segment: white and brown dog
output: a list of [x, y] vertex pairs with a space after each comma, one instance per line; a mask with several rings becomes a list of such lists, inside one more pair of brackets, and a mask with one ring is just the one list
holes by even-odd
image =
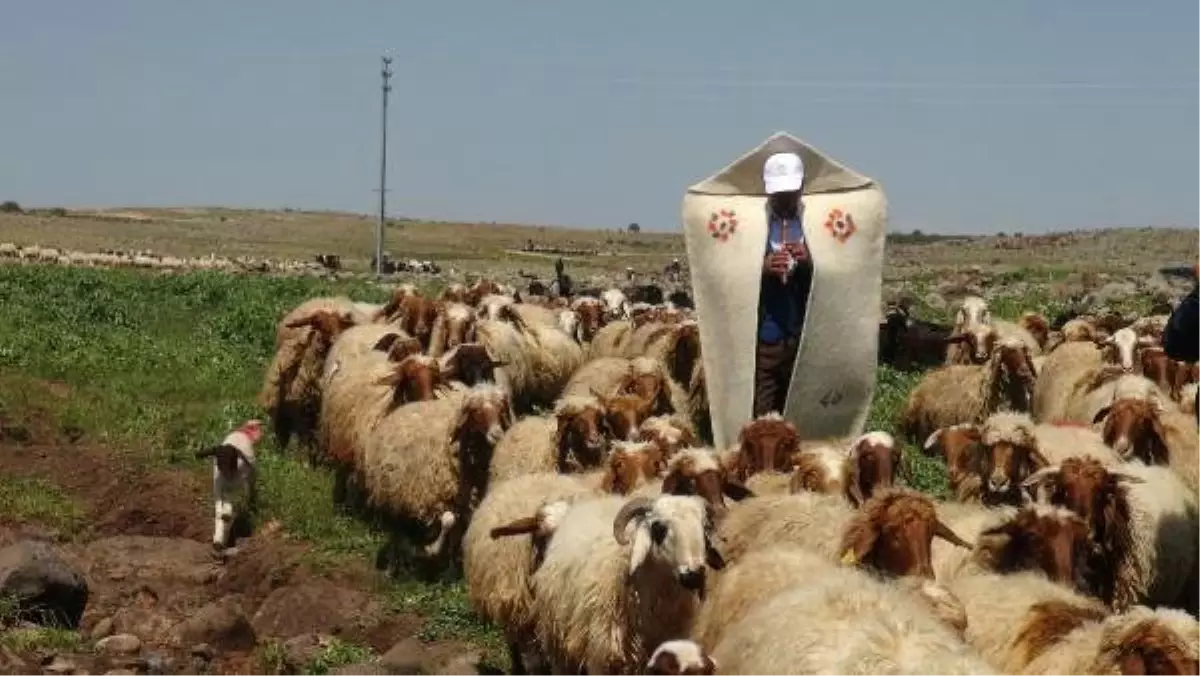
[[213, 485], [215, 509], [214, 530], [212, 542], [214, 548], [222, 549], [228, 545], [234, 514], [232, 498], [237, 491], [246, 490], [246, 508], [252, 512], [257, 508], [256, 471], [254, 445], [263, 436], [262, 421], [250, 419], [224, 438], [221, 444], [195, 453], [197, 458], [214, 458]]

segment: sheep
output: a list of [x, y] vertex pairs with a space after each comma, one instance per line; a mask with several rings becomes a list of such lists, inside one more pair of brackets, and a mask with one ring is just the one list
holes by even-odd
[[1107, 467], [1091, 457], [1071, 457], [1056, 465], [1041, 469], [1026, 480], [1025, 485], [1040, 500], [1067, 507], [1088, 521], [1097, 550], [1094, 564], [1095, 586], [1101, 598], [1119, 613], [1138, 603], [1169, 604], [1195, 610], [1200, 521], [1197, 517], [1197, 498], [1170, 469], [1133, 462], [1116, 467]]
[[581, 669], [594, 674], [622, 674], [640, 671], [658, 644], [687, 634], [698, 605], [696, 595], [704, 592], [706, 566], [718, 570], [725, 565], [711, 545], [713, 511], [700, 497], [662, 495], [652, 498], [641, 496], [629, 499], [609, 497], [577, 502], [565, 513], [551, 539], [542, 562], [531, 578], [536, 635], [555, 673], [575, 673]]
[[1103, 620], [1111, 614], [1100, 602], [1053, 581], [1036, 570], [1006, 574], [987, 572], [958, 576], [945, 581], [950, 593], [959, 599], [967, 613], [966, 640], [993, 667], [995, 673], [1021, 674], [1029, 663], [1045, 652], [1053, 650], [1061, 637], [1083, 623]]
[[[929, 600], [904, 588], [877, 580], [861, 571], [839, 566], [798, 549], [779, 553], [788, 560], [775, 565], [790, 570], [794, 584], [748, 608], [742, 617], [728, 624], [712, 651], [712, 660], [726, 674], [782, 674], [787, 673], [840, 674], [989, 674], [995, 669], [978, 657], [946, 622], [930, 611]], [[957, 601], [941, 590], [931, 589], [928, 597], [941, 596], [940, 603], [957, 605]], [[759, 580], [749, 580], [751, 587]]]
[[910, 394], [899, 422], [900, 429], [914, 442], [925, 440], [935, 430], [955, 424], [981, 422], [989, 415], [1004, 407], [1016, 410], [1028, 410], [1034, 379], [1029, 353], [1025, 345], [1018, 341], [1007, 339], [1000, 342], [986, 364], [945, 366], [928, 374]]
[[[850, 478], [850, 462], [844, 450], [834, 445], [826, 444], [815, 444], [801, 450], [792, 457], [794, 469], [788, 481], [788, 493], [797, 493], [805, 491], [830, 495], [841, 495], [853, 500], [850, 492], [855, 485]], [[755, 486], [755, 494], [764, 494], [762, 490]], [[764, 477], [764, 474], [758, 474], [754, 478]]]
[[654, 675], [668, 675], [672, 676], [693, 675], [709, 675], [716, 674], [717, 665], [698, 645], [688, 640], [678, 639], [665, 642], [659, 645], [652, 654], [646, 665], [646, 673]]
[[974, 469], [974, 459], [977, 455], [976, 447], [980, 444], [982, 437], [979, 425], [964, 423], [949, 426], [933, 431], [922, 444], [922, 454], [928, 457], [940, 457], [946, 462], [949, 488], [957, 500], [961, 502], [971, 501], [979, 498], [981, 488], [979, 478]]
[[579, 330], [580, 322], [580, 317], [575, 311], [568, 309], [560, 309], [555, 310], [556, 322], [555, 326], [565, 334], [572, 337], [577, 343], [584, 344], [585, 342], [582, 338]]
[[1043, 315], [1033, 312], [1024, 312], [1016, 324], [1029, 334], [1034, 340], [1042, 352], [1044, 352], [1049, 338], [1050, 329], [1048, 321]]
[[496, 446], [490, 467], [491, 481], [501, 481], [526, 474], [555, 471], [563, 472], [574, 471], [599, 466], [606, 450], [608, 433], [603, 404], [596, 397], [572, 396], [560, 399], [551, 416], [528, 416], [517, 421]]
[[[1020, 324], [998, 319], [992, 322], [999, 341], [1016, 340], [1025, 346], [1032, 357], [1040, 356], [1043, 351], [1040, 342], [1030, 331]], [[1035, 328], [1037, 320], [1033, 320]]]
[[[758, 606], [779, 595], [806, 584], [824, 584], [825, 573], [833, 571], [835, 576], [845, 575], [879, 584], [863, 572], [835, 568], [827, 558], [794, 545], [783, 544], [768, 547], [750, 553], [743, 559], [727, 567], [710, 585], [706, 600], [697, 617], [691, 636], [703, 648], [712, 649], [719, 645], [727, 632]], [[915, 578], [907, 583], [887, 585], [925, 605], [923, 610], [931, 613], [948, 627], [960, 632], [965, 628], [965, 611], [958, 602], [935, 583]]]
[[588, 352], [590, 360], [602, 357], [625, 357], [628, 353], [628, 348], [634, 332], [632, 321], [624, 319], [610, 321], [597, 332], [590, 343]]
[[342, 332], [333, 343], [325, 359], [322, 377], [326, 384], [343, 363], [373, 353], [386, 354], [391, 361], [398, 361], [409, 355], [421, 352], [419, 342], [402, 330], [392, 325], [380, 324], [363, 324], [354, 326]]
[[1020, 504], [1023, 500], [1020, 484], [1034, 471], [1076, 455], [1085, 455], [1110, 465], [1121, 464], [1121, 457], [1107, 445], [1100, 434], [1087, 427], [1071, 427], [1063, 425], [1037, 425], [1025, 414], [1001, 412], [990, 416], [980, 427], [981, 440], [977, 450], [976, 470], [978, 474], [981, 500], [986, 504]]
[[[669, 376], [680, 387], [685, 387], [690, 383], [696, 366], [701, 361], [701, 348], [698, 324], [690, 319], [676, 324], [658, 324], [653, 326], [658, 327], [642, 335], [635, 335], [629, 348], [631, 357], [644, 356], [656, 359], [665, 365]], [[638, 344], [640, 337], [645, 339], [644, 347]], [[635, 352], [640, 348], [644, 350], [641, 355]]]
[[625, 294], [617, 288], [609, 288], [601, 293], [600, 300], [604, 303], [606, 314], [606, 318], [610, 321], [623, 320], [628, 319], [629, 311], [629, 303]]
[[504, 307], [512, 305], [516, 303], [516, 299], [511, 296], [496, 294], [490, 294], [481, 298], [479, 302], [475, 305], [476, 315], [479, 319], [488, 319], [496, 322], [500, 317], [500, 310]]
[[654, 443], [661, 448], [666, 458], [669, 459], [685, 448], [695, 446], [696, 440], [690, 427], [684, 424], [678, 417], [660, 415], [648, 418], [642, 422], [638, 429], [637, 439]]
[[367, 439], [362, 467], [368, 507], [394, 523], [393, 544], [399, 532], [415, 527], [433, 531], [434, 538], [424, 549], [424, 555], [433, 563], [452, 558], [458, 547], [457, 534], [467, 525], [477, 499], [487, 492], [489, 466], [493, 449], [513, 423], [510, 397], [507, 391], [492, 384], [484, 384], [465, 390], [452, 390], [442, 398], [398, 407], [380, 419]]
[[1024, 667], [1024, 674], [1103, 674], [1110, 673], [1133, 674], [1195, 674], [1200, 672], [1200, 647], [1196, 638], [1200, 633], [1200, 626], [1194, 617], [1178, 610], [1149, 608], [1138, 606], [1123, 614], [1110, 616], [1098, 621], [1071, 615], [1064, 623], [1051, 608], [1041, 608], [1032, 613], [1023, 629], [1023, 635], [1036, 636], [1040, 628], [1061, 637], [1051, 649], [1041, 652]]
[[362, 487], [362, 472], [367, 440], [378, 421], [396, 407], [407, 403], [430, 400], [443, 391], [444, 384], [436, 360], [421, 354], [412, 354], [394, 363], [379, 350], [356, 358], [339, 362], [340, 366], [328, 379], [322, 401], [317, 434], [324, 461], [334, 469], [333, 500], [337, 505], [348, 501], [357, 506], [359, 497], [357, 490]]
[[1198, 476], [1200, 460], [1200, 436], [1194, 418], [1181, 411], [1173, 410], [1156, 399], [1119, 398], [1098, 412], [1092, 422], [1101, 426], [1102, 439], [1122, 458], [1139, 460], [1147, 464], [1165, 464], [1175, 471], [1192, 492], [1200, 491], [1200, 480]]
[[258, 404], [268, 413], [279, 448], [286, 449], [293, 435], [298, 436], [301, 444], [311, 449], [315, 441], [314, 436], [321, 397], [322, 377], [331, 348], [341, 333], [354, 326], [351, 314], [326, 310], [317, 310], [293, 320], [284, 325], [287, 337], [279, 346], [264, 376], [263, 384], [258, 397]]
[[509, 295], [501, 285], [494, 281], [489, 279], [480, 279], [469, 289], [463, 289], [461, 299], [457, 302], [462, 302], [470, 306], [477, 306], [481, 301], [481, 299], [489, 295]]
[[929, 549], [931, 539], [936, 536], [963, 547], [970, 546], [939, 520], [932, 500], [920, 493], [905, 489], [894, 488], [879, 492], [856, 511], [841, 497], [810, 493], [801, 493], [784, 496], [765, 496], [745, 501], [732, 508], [719, 527], [720, 550], [726, 561], [735, 562], [751, 550], [782, 542], [801, 544], [830, 558], [895, 575], [914, 575], [933, 578]]
[[663, 449], [654, 442], [636, 441], [614, 441], [601, 478], [600, 486], [603, 491], [614, 494], [627, 495], [635, 493], [641, 495], [652, 496], [662, 493], [661, 484], [655, 480], [666, 471], [667, 463]]
[[[502, 319], [506, 316], [514, 316], [519, 317], [521, 322], [526, 325], [559, 329], [558, 313], [551, 309], [539, 305], [528, 303], [514, 303], [504, 308], [505, 312], [498, 312], [498, 319]], [[563, 331], [566, 335], [571, 336], [571, 332]]]
[[792, 457], [800, 448], [799, 434], [794, 425], [777, 413], [767, 413], [744, 425], [739, 432], [737, 452], [733, 459], [734, 473], [738, 480], [744, 482], [752, 475], [762, 472], [791, 470]]
[[477, 326], [476, 319], [469, 306], [461, 303], [448, 303], [442, 306], [432, 326], [427, 352], [431, 356], [440, 357], [448, 350], [460, 344], [465, 343], [475, 342]]
[[475, 307], [482, 296], [473, 297], [473, 302], [468, 302], [468, 289], [464, 284], [458, 283], [451, 283], [444, 288], [438, 298], [439, 301], [447, 303], [460, 303]]
[[938, 504], [938, 517], [964, 539], [975, 543], [971, 550], [936, 541], [932, 545], [931, 555], [935, 578], [944, 584], [958, 576], [994, 572], [1007, 574], [1028, 570], [1039, 571], [1056, 582], [1077, 588], [1082, 594], [1089, 591], [1090, 530], [1082, 518], [1067, 509], [1033, 503], [1019, 508], [1005, 506], [994, 508], [958, 503]]
[[1180, 395], [1180, 407], [1182, 411], [1196, 418], [1200, 418], [1200, 384], [1192, 382], [1181, 388]]
[[[896, 473], [902, 462], [900, 450], [890, 434], [881, 431], [869, 432], [847, 442], [842, 439], [800, 443], [800, 451], [792, 455], [793, 471], [788, 483], [788, 493], [807, 491], [843, 496], [854, 505], [861, 505], [878, 489], [893, 487]], [[764, 492], [752, 480], [765, 476], [761, 474], [751, 478], [756, 494]]]
[[[602, 495], [596, 488], [588, 485], [580, 477], [548, 472], [521, 475], [504, 481], [493, 478], [492, 487], [480, 503], [463, 537], [463, 569], [468, 601], [478, 616], [502, 629], [508, 644], [514, 673], [527, 673], [525, 654], [534, 651], [532, 601], [530, 578], [543, 556], [550, 537], [571, 503], [577, 500]], [[531, 537], [514, 537], [528, 533]]]
[[590, 343], [607, 322], [604, 303], [601, 299], [587, 297], [578, 297], [572, 301], [570, 308], [578, 318], [575, 337], [581, 344]]
[[1067, 321], [1060, 329], [1062, 336], [1063, 342], [1083, 342], [1094, 343], [1100, 340], [1104, 337], [1099, 329], [1094, 322], [1086, 318], [1078, 317]]
[[496, 382], [496, 370], [505, 366], [505, 362], [495, 359], [484, 345], [477, 343], [463, 343], [445, 352], [439, 359], [440, 367], [444, 376], [448, 380], [458, 381], [469, 387], [486, 382]]
[[403, 289], [394, 292], [392, 298], [380, 313], [385, 318], [385, 323], [394, 323], [419, 341], [423, 349], [429, 350], [434, 325], [439, 315], [439, 303], [427, 298], [416, 292]]
[[1167, 393], [1158, 388], [1153, 382], [1143, 376], [1127, 373], [1115, 366], [1104, 366], [1089, 373], [1087, 377], [1076, 383], [1076, 387], [1070, 392], [1062, 422], [1092, 425], [1100, 412], [1118, 398], [1132, 398], [1159, 401], [1165, 408], [1178, 409]]
[[535, 406], [550, 406], [557, 400], [571, 376], [582, 363], [584, 356], [579, 345], [556, 328], [527, 324], [507, 307], [502, 313], [503, 321], [480, 320], [476, 329], [477, 338], [495, 358], [505, 363], [498, 378], [512, 393], [515, 409], [521, 413], [530, 413]]
[[1140, 350], [1146, 347], [1154, 347], [1157, 343], [1156, 339], [1147, 336], [1140, 336], [1132, 329], [1127, 327], [1119, 330], [1102, 340], [1097, 340], [1096, 345], [1101, 348], [1106, 361], [1117, 364], [1126, 372], [1132, 372], [1137, 361]]
[[909, 370], [915, 367], [942, 365], [946, 361], [947, 341], [953, 334], [950, 326], [913, 318], [905, 307], [888, 308], [880, 327], [880, 346], [879, 355], [882, 362], [890, 364], [901, 370]]
[[689, 448], [681, 451], [669, 459], [665, 475], [659, 488], [663, 494], [688, 495], [699, 495], [718, 512], [723, 512], [726, 508], [725, 497], [738, 501], [755, 496], [753, 492], [735, 480], [717, 453], [711, 449], [701, 448]]
[[[302, 321], [316, 313], [329, 313], [345, 319], [347, 324], [358, 324], [369, 323], [369, 318], [364, 316], [356, 310], [354, 303], [350, 298], [338, 296], [339, 297], [319, 297], [310, 299], [302, 303], [284, 315], [277, 324], [275, 347], [277, 353], [283, 344], [300, 336], [304, 330]], [[293, 328], [292, 324], [298, 325]]]
[[225, 437], [221, 444], [196, 452], [195, 456], [199, 459], [213, 458], [212, 477], [215, 515], [212, 545], [214, 549], [222, 550], [229, 544], [234, 516], [233, 495], [239, 491], [245, 491], [247, 508], [251, 513], [257, 509], [257, 484], [254, 446], [262, 436], [262, 423], [258, 420], [249, 420]]
[[1066, 419], [1068, 405], [1074, 392], [1103, 366], [1102, 352], [1091, 342], [1074, 341], [1063, 344], [1048, 355], [1037, 378], [1031, 403], [1031, 413], [1034, 419], [1040, 422], [1052, 422]]
[[978, 363], [986, 360], [986, 352], [981, 355], [981, 350], [987, 350], [988, 335], [991, 331], [992, 318], [986, 301], [978, 296], [968, 296], [963, 298], [956, 312], [951, 332], [953, 336], [972, 336], [970, 349], [963, 347], [960, 340], [949, 345], [946, 354], [946, 365]]

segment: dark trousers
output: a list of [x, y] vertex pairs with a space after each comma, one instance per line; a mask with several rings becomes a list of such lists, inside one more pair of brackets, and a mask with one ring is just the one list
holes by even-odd
[[790, 338], [778, 343], [771, 344], [759, 342], [757, 347], [753, 411], [755, 418], [771, 412], [782, 413], [786, 400], [799, 344], [799, 338]]

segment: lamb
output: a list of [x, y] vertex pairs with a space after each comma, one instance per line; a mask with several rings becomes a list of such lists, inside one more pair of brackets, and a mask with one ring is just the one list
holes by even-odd
[[1001, 341], [986, 364], [945, 366], [928, 374], [910, 394], [899, 424], [906, 436], [914, 441], [924, 440], [937, 429], [961, 423], [979, 423], [989, 415], [1006, 406], [1019, 411], [1028, 410], [1035, 379], [1026, 346], [1018, 341], [1006, 339]]
[[1175, 605], [1195, 611], [1200, 521], [1197, 517], [1197, 498], [1170, 469], [1133, 462], [1117, 467], [1106, 467], [1094, 458], [1072, 456], [1058, 465], [1041, 469], [1026, 480], [1025, 485], [1051, 503], [1069, 508], [1082, 516], [1089, 523], [1093, 541], [1098, 549], [1095, 565], [1095, 586], [1101, 598], [1119, 613], [1139, 603]]
[[988, 508], [978, 505], [955, 503], [946, 503], [938, 506], [939, 518], [964, 539], [976, 543], [971, 550], [936, 541], [932, 544], [932, 563], [936, 579], [944, 584], [959, 576], [992, 572], [1007, 574], [1025, 571], [1040, 571], [1050, 579], [1067, 586], [1073, 586], [1083, 593], [1089, 593], [1090, 530], [1083, 519], [1067, 509], [1037, 504], [1026, 505], [1018, 509], [1010, 507]]
[[[601, 492], [577, 477], [548, 472], [521, 475], [507, 480], [493, 479], [492, 487], [480, 503], [465, 533], [463, 541], [463, 562], [468, 601], [479, 616], [502, 629], [507, 640], [514, 673], [528, 673], [526, 655], [535, 652], [530, 577], [543, 558], [550, 537], [571, 504], [578, 500], [600, 496]], [[514, 537], [525, 534], [532, 537]]]
[[492, 384], [484, 384], [465, 390], [451, 390], [443, 398], [400, 406], [379, 420], [367, 440], [363, 464], [364, 484], [369, 507], [393, 523], [393, 542], [401, 532], [417, 528], [433, 534], [432, 542], [425, 547], [424, 555], [435, 564], [453, 557], [458, 545], [457, 536], [467, 524], [477, 500], [486, 493], [489, 467], [493, 449], [514, 422], [508, 392]]
[[672, 676], [693, 675], [711, 675], [716, 673], [716, 663], [697, 645], [691, 641], [679, 639], [665, 642], [659, 645], [652, 654], [646, 666], [646, 673], [654, 675], [668, 675]]
[[1200, 491], [1200, 480], [1198, 476], [1200, 460], [1200, 437], [1194, 417], [1168, 407], [1156, 399], [1119, 398], [1096, 414], [1094, 422], [1102, 428], [1102, 439], [1122, 458], [1139, 460], [1147, 464], [1165, 464], [1175, 471], [1191, 492]]
[[928, 436], [922, 446], [922, 453], [928, 457], [934, 456], [942, 458], [946, 462], [949, 488], [959, 502], [975, 501], [980, 497], [981, 483], [978, 475], [974, 470], [974, 460], [977, 456], [977, 447], [983, 438], [978, 425], [965, 423], [946, 427], [936, 430]]
[[527, 474], [557, 471], [565, 473], [599, 466], [606, 450], [608, 439], [605, 411], [602, 403], [595, 397], [570, 396], [560, 399], [551, 416], [530, 416], [518, 420], [497, 445], [493, 454], [490, 471], [491, 481], [496, 482]]
[[213, 458], [214, 529], [212, 539], [214, 549], [220, 550], [229, 545], [232, 532], [231, 528], [234, 517], [233, 495], [240, 491], [245, 491], [247, 508], [251, 513], [257, 509], [257, 488], [254, 446], [262, 436], [262, 423], [258, 420], [249, 420], [225, 437], [220, 445], [199, 451], [194, 455], [199, 459]]
[[725, 565], [711, 545], [713, 511], [700, 497], [663, 495], [653, 498], [641, 496], [628, 499], [609, 497], [577, 502], [566, 512], [550, 541], [543, 561], [531, 578], [536, 635], [555, 673], [574, 673], [584, 668], [589, 673], [626, 674], [640, 671], [658, 644], [687, 634], [698, 606], [697, 594], [704, 594], [706, 566], [718, 570]]
[[442, 306], [432, 326], [427, 353], [431, 356], [440, 357], [448, 350], [463, 343], [476, 342], [476, 319], [469, 306], [459, 303], [449, 303]]
[[784, 496], [767, 496], [745, 501], [732, 508], [719, 527], [720, 552], [732, 564], [751, 550], [785, 542], [800, 544], [829, 558], [895, 575], [933, 576], [930, 560], [930, 541], [936, 536], [963, 547], [970, 546], [938, 519], [934, 504], [927, 496], [907, 489], [893, 488], [878, 493], [857, 510], [852, 509], [842, 497], [810, 493], [801, 493]]
[[986, 504], [1021, 504], [1024, 500], [1020, 484], [1034, 471], [1076, 455], [1092, 457], [1110, 465], [1120, 464], [1122, 460], [1104, 441], [1100, 434], [1086, 427], [1071, 427], [1063, 425], [1036, 425], [1026, 414], [998, 413], [989, 417], [980, 428], [981, 438], [976, 466], [978, 474], [982, 501]]
[[[995, 669], [974, 654], [954, 629], [930, 611], [928, 601], [901, 587], [880, 581], [858, 570], [838, 566], [821, 557], [797, 550], [779, 554], [790, 558], [788, 566], [797, 580], [815, 580], [817, 584], [798, 584], [753, 606], [738, 620], [730, 623], [712, 650], [712, 659], [724, 673], [751, 674], [811, 673], [816, 674], [989, 674]], [[954, 600], [939, 590], [930, 590], [953, 604]]]
[[287, 338], [279, 346], [264, 376], [264, 381], [258, 397], [258, 404], [267, 411], [279, 447], [285, 450], [293, 436], [298, 436], [302, 445], [312, 449], [315, 443], [316, 417], [320, 406], [323, 371], [332, 346], [341, 333], [355, 325], [350, 313], [317, 310], [284, 324]]

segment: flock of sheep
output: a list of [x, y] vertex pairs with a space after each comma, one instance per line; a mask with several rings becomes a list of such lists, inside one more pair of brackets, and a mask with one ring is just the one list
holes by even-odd
[[335, 474], [334, 502], [388, 528], [388, 562], [413, 561], [430, 573], [461, 564], [473, 608], [505, 632], [516, 673], [1197, 673], [1197, 422], [1180, 402], [1194, 401], [1195, 368], [1168, 361], [1152, 344], [1162, 324], [1156, 319], [1107, 332], [1083, 316], [1052, 334], [1044, 318], [1027, 314], [1018, 325], [991, 318], [981, 298], [965, 299], [951, 335], [931, 338], [913, 318], [886, 316], [879, 331], [899, 352], [934, 352], [941, 363], [913, 392], [898, 427], [929, 454], [945, 458], [954, 498], [945, 502], [897, 485], [905, 470], [897, 440], [881, 430], [846, 439], [810, 439], [776, 414], [749, 421], [734, 448], [713, 449], [698, 328], [690, 309], [630, 302], [619, 289], [572, 299], [524, 296], [484, 279], [473, 286], [453, 285], [434, 298], [402, 285], [383, 306], [334, 297], [310, 299], [283, 316], [260, 397], [282, 448], [294, 441]]

